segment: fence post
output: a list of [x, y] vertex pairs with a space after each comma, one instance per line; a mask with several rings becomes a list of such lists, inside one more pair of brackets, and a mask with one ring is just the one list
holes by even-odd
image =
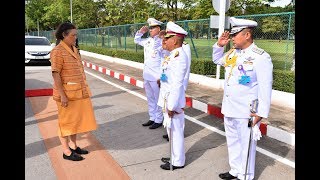
[[[137, 53], [137, 44], [135, 42], [135, 50]], [[135, 32], [134, 33], [134, 37], [136, 33], [136, 28], [134, 28]], [[133, 26], [136, 27], [136, 25]]]
[[110, 27], [107, 27], [108, 35], [108, 48], [110, 48], [110, 36], [109, 38], [110, 31]]
[[88, 35], [87, 31], [89, 30], [85, 30], [86, 34], [85, 32], [86, 36], [86, 47], [88, 43]]
[[198, 54], [193, 41], [192, 36], [192, 35], [188, 26], [188, 24], [185, 20], [184, 22], [184, 26], [187, 30], [192, 44], [196, 57], [197, 58], [198, 58]]
[[125, 25], [124, 27], [123, 25], [124, 31], [124, 47], [126, 51], [126, 27], [128, 25]]
[[102, 38], [102, 47], [106, 46], [105, 45], [105, 30], [103, 29], [102, 35], [101, 40]]
[[97, 48], [97, 43], [98, 39], [97, 34], [97, 29], [95, 29], [95, 45]]
[[[288, 56], [288, 50], [289, 46], [288, 48], [290, 41], [290, 36], [291, 22], [291, 14], [289, 14], [289, 22], [287, 34], [287, 41], [286, 45], [287, 43], [286, 48], [286, 59], [288, 60], [289, 59]], [[287, 62], [286, 60], [284, 64], [285, 64], [284, 70], [285, 69], [286, 71], [286, 66]]]

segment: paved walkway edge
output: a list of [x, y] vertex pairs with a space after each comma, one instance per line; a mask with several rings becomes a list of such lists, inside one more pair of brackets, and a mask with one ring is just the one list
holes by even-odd
[[[129, 180], [131, 179], [124, 170], [105, 148], [100, 143], [91, 132], [83, 133], [79, 133], [77, 140], [78, 145], [87, 149], [90, 153], [82, 156], [87, 160], [75, 162], [62, 159], [62, 150], [58, 135], [57, 137], [58, 117], [56, 103], [51, 96], [47, 96], [47, 94], [43, 94], [43, 96], [39, 96], [29, 97], [31, 107], [38, 125], [41, 135], [46, 147], [52, 166], [58, 179], [106, 179]], [[42, 90], [33, 89], [33, 91], [41, 92]]]
[[[294, 133], [290, 133], [288, 132], [275, 127], [273, 127], [265, 123], [261, 123], [260, 128], [262, 134], [269, 137], [285, 143], [294, 146], [295, 144], [295, 135]], [[143, 88], [144, 88], [143, 83], [143, 81], [141, 81], [126, 75], [106, 68], [102, 66], [97, 65], [90, 62], [82, 61], [82, 64], [86, 67], [100, 72], [109, 76], [123, 81], [131, 84], [138, 87]], [[190, 97], [186, 97], [186, 105], [193, 108], [204, 112], [208, 114], [213, 115], [219, 118], [223, 118], [223, 114], [221, 114], [221, 108], [214, 105], [204, 103], [197, 100], [193, 99]]]

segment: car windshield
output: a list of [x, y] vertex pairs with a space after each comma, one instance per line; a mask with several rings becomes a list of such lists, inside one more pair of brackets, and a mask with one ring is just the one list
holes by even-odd
[[25, 45], [46, 45], [50, 46], [51, 45], [49, 40], [45, 38], [25, 38]]

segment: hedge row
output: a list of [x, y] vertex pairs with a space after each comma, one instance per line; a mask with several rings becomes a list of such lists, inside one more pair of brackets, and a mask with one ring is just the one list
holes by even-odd
[[[89, 46], [81, 45], [81, 49], [87, 51], [118, 58], [129, 60], [141, 63], [143, 63], [144, 56], [142, 51], [136, 52], [132, 50], [108, 49], [108, 48]], [[295, 76], [294, 72], [286, 70], [284, 70], [274, 69], [273, 74], [273, 89], [277, 90], [291, 93], [295, 93]], [[205, 59], [199, 58], [197, 59], [192, 61], [190, 69], [191, 73], [203, 75], [212, 75], [216, 74], [216, 66], [212, 61], [212, 60], [207, 58]], [[224, 80], [224, 69], [222, 66], [220, 69], [220, 78]]]

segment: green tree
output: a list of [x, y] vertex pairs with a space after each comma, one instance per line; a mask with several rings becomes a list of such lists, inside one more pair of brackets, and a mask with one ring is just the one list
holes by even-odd
[[[271, 39], [280, 38], [278, 35], [282, 33], [277, 33], [275, 32], [280, 32], [285, 30], [285, 26], [280, 17], [274, 16], [270, 16], [272, 17], [266, 17], [262, 19], [262, 23], [261, 28], [262, 31], [267, 37], [264, 38]], [[277, 35], [277, 37], [274, 36]]]
[[56, 29], [59, 24], [63, 22], [70, 21], [70, 5], [69, 0], [55, 0], [55, 3], [51, 3], [51, 4], [45, 7], [46, 12], [43, 15], [42, 14], [44, 23], [47, 28], [48, 31], [48, 29], [52, 30]]
[[154, 1], [150, 4], [157, 4], [159, 8], [160, 7], [164, 7], [159, 10], [161, 10], [159, 14], [162, 18], [168, 21], [174, 21], [191, 18], [190, 13], [189, 15], [191, 8], [192, 10], [194, 3], [197, 1], [195, 0], [158, 0]]
[[76, 24], [78, 28], [88, 28], [99, 27], [99, 16], [98, 18], [100, 7], [98, 2], [94, 2], [94, 0], [73, 0], [73, 23], [75, 23]]
[[32, 0], [34, 1], [27, 1], [27, 3], [25, 9], [25, 14], [27, 17], [27, 21], [29, 30], [37, 31], [37, 26], [39, 23], [39, 29], [42, 30], [48, 30], [48, 28], [45, 24], [43, 17], [46, 13], [47, 7], [48, 6], [52, 3], [50, 0], [36, 0], [38, 1]]
[[193, 19], [206, 19], [210, 17], [212, 15], [218, 15], [217, 11], [216, 13], [212, 5], [212, 1], [208, 0], [199, 0], [198, 2], [193, 9], [192, 18]]
[[267, 7], [266, 6], [263, 2], [265, 2], [262, 0], [232, 0], [230, 5], [230, 9], [225, 13], [229, 16], [250, 15], [248, 14], [259, 14], [265, 10], [263, 9]]

